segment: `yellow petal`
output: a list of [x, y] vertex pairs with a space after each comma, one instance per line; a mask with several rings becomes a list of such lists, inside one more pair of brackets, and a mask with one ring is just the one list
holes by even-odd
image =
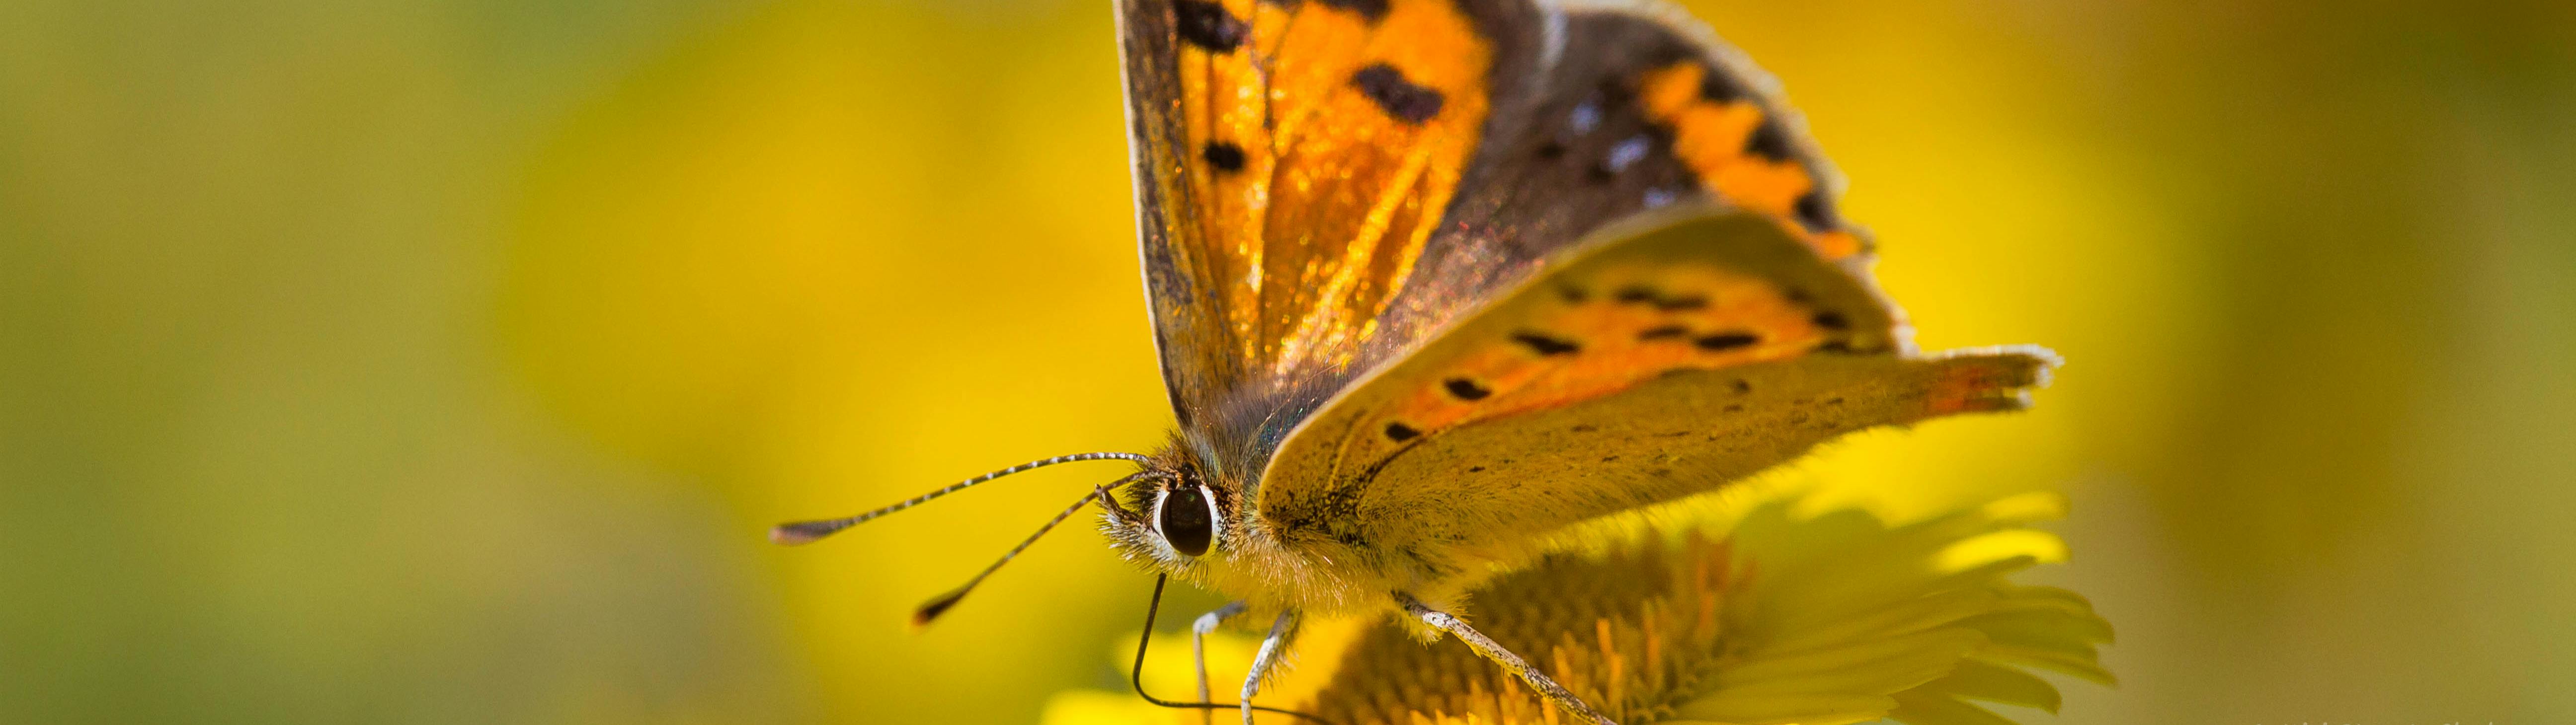
[[2035, 708], [2056, 714], [2061, 704], [2061, 696], [2053, 685], [2023, 671], [1974, 660], [1959, 663], [1956, 671], [1924, 687], [1927, 691], [1944, 692], [1954, 696]]
[[1741, 695], [1725, 695], [1691, 702], [1676, 708], [1675, 713], [1681, 718], [1747, 725], [1820, 725], [1824, 723], [1854, 723], [1883, 717], [1897, 706], [1892, 697], [1872, 695], [1793, 695], [1748, 693]]
[[2067, 547], [2059, 537], [2051, 533], [2029, 529], [2012, 529], [1988, 533], [1954, 543], [1939, 552], [1935, 566], [1940, 571], [1958, 571], [2017, 557], [2027, 557], [2040, 563], [2057, 563], [2065, 561], [2069, 554]]
[[1899, 695], [1900, 705], [1888, 718], [1913, 725], [2016, 725], [2013, 721], [1981, 708], [1949, 697], [1923, 694]]

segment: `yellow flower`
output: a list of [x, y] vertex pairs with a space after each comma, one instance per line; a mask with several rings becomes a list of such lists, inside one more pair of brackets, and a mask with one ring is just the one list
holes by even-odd
[[[1991, 725], [2011, 723], [1970, 700], [2056, 710], [2056, 687], [2025, 671], [2036, 667], [2111, 685], [2094, 651], [2112, 632], [2081, 596], [2061, 589], [2014, 585], [2007, 577], [2038, 563], [2064, 560], [2063, 542], [2027, 525], [2062, 515], [2064, 502], [2052, 493], [2007, 498], [1914, 524], [1890, 527], [1859, 509], [1793, 516], [1794, 496], [1761, 503], [1717, 539], [1707, 526], [1639, 533], [1549, 557], [1491, 582], [1474, 594], [1467, 614], [1483, 632], [1546, 669], [1570, 689], [1621, 722], [1834, 725], [1889, 719], [1914, 725]], [[1305, 666], [1286, 675], [1263, 704], [1303, 710], [1344, 725], [1553, 724], [1563, 719], [1506, 674], [1452, 639], [1424, 646], [1390, 620], [1315, 625], [1297, 648], [1307, 653]], [[1048, 725], [1201, 721], [1196, 712], [1161, 710], [1124, 693], [1062, 693], [1047, 709]], [[1185, 634], [1168, 638], [1148, 666], [1148, 685], [1166, 697], [1195, 695]], [[1210, 647], [1211, 672], [1223, 693], [1249, 646], [1238, 637]]]

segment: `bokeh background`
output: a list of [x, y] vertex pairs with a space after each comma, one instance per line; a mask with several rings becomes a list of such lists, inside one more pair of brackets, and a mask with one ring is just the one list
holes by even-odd
[[[865, 509], [982, 470], [1052, 453], [1149, 447], [1168, 423], [1137, 280], [1110, 12], [1104, 0], [453, 1], [0, 1], [0, 722], [1030, 722], [1052, 691], [1114, 682], [1109, 655], [1136, 626], [1148, 582], [1077, 527], [1045, 541], [932, 630], [906, 631], [908, 607], [971, 572], [1110, 470], [1036, 472], [798, 550], [762, 543], [767, 523]], [[1926, 347], [2045, 342], [2071, 360], [2035, 412], [1864, 435], [1782, 473], [1903, 517], [1993, 491], [2060, 488], [2073, 494], [2075, 561], [2044, 576], [2090, 594], [2123, 635], [2106, 656], [2122, 687], [2069, 686], [2068, 723], [2551, 723], [2576, 715], [2576, 277], [2576, 4], [2496, 1], [1815, 0], [1689, 4], [1782, 79], [1853, 182], [1847, 209], [1881, 234], [1884, 284], [1916, 315]]]

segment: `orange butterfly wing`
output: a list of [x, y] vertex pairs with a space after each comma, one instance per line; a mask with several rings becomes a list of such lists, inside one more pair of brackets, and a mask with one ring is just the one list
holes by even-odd
[[1920, 358], [1900, 346], [1894, 312], [1874, 290], [1839, 269], [1768, 215], [1679, 207], [1610, 228], [1551, 263], [1544, 274], [1515, 289], [1334, 398], [1287, 438], [1263, 476], [1256, 507], [1276, 544], [1322, 560], [1375, 562], [1376, 573], [1402, 587], [1435, 587], [1568, 524], [1706, 491], [1795, 457], [1824, 440], [1860, 429], [1966, 412], [2018, 409], [2056, 359], [2036, 348]]
[[1430, 1], [1273, 3], [1250, 0], [1138, 1], [1123, 11], [1146, 256], [1168, 381], [1182, 415], [1220, 409], [1237, 398], [1265, 399], [1286, 382], [1349, 369], [1394, 295], [1407, 283], [1439, 217], [1450, 201], [1487, 117], [1492, 45], [1455, 3]]
[[1142, 249], [1165, 376], [1184, 434], [1224, 476], [1252, 481], [1293, 426], [1356, 377], [1403, 354], [1432, 332], [1532, 274], [1549, 255], [1606, 224], [1658, 205], [1698, 200], [1755, 210], [1793, 223], [1802, 240], [1856, 273], [1866, 264], [1865, 238], [1833, 214], [1834, 175], [1764, 78], [1675, 11], [1657, 19], [1625, 11], [1516, 0], [1123, 0], [1119, 13], [1133, 131]]

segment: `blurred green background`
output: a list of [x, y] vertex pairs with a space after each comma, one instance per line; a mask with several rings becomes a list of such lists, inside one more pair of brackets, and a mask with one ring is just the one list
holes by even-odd
[[[795, 551], [762, 543], [767, 523], [869, 508], [976, 472], [1048, 454], [1151, 446], [1168, 422], [1139, 295], [1110, 13], [1106, 0], [164, 3], [0, 1], [0, 722], [1027, 722], [1053, 690], [1113, 682], [1107, 655], [1136, 624], [1148, 582], [1079, 528], [1048, 539], [931, 631], [906, 631], [907, 608], [967, 575], [1114, 467], [1034, 473]], [[2544, 723], [2576, 718], [2576, 274], [2576, 5], [2560, 2], [1815, 1], [1689, 3], [1783, 80], [1853, 182], [1847, 209], [1881, 235], [1885, 286], [1915, 314], [1926, 347], [2044, 342], [2070, 360], [2035, 412], [1865, 435], [1786, 472], [1903, 516], [1992, 491], [2061, 487], [2075, 496], [2074, 562], [2045, 576], [2090, 594], [2123, 635], [2106, 657], [2123, 687], [2069, 686], [2069, 723]]]

